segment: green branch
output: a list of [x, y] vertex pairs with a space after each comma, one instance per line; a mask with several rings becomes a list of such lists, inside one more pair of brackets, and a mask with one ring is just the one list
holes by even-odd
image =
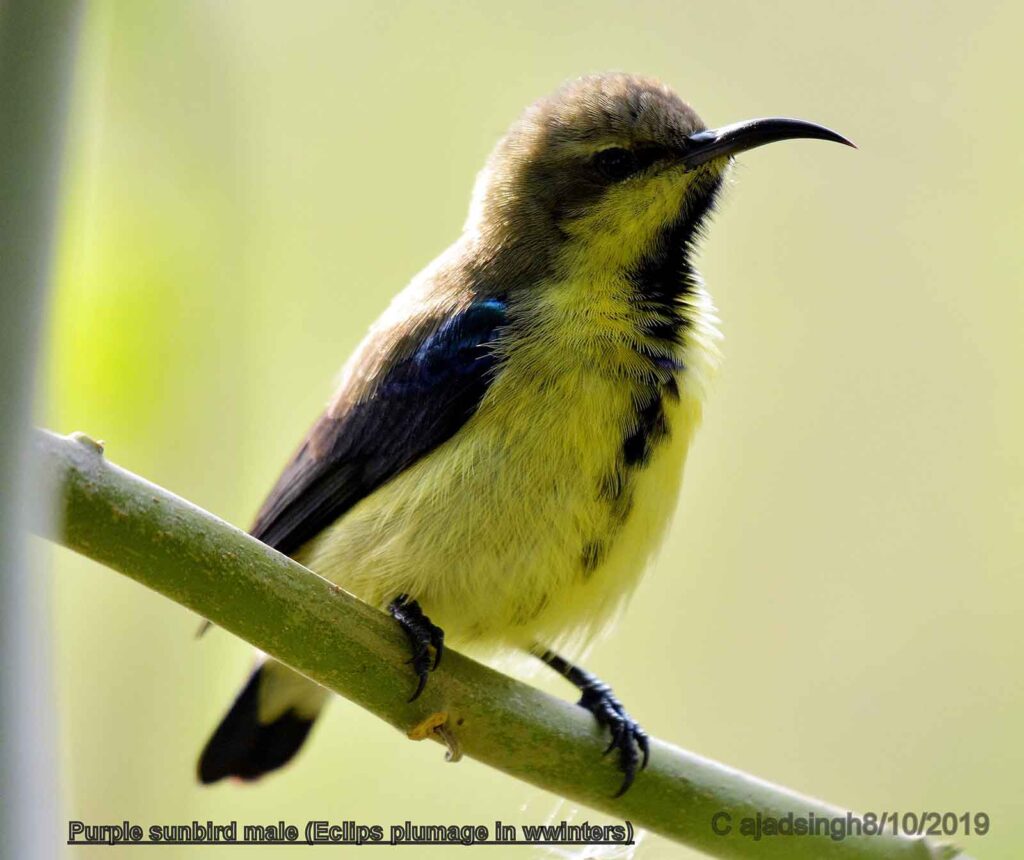
[[[130, 577], [198, 613], [371, 712], [409, 736], [432, 736], [460, 752], [524, 781], [715, 856], [770, 858], [962, 858], [956, 849], [900, 836], [851, 836], [839, 842], [826, 835], [753, 839], [737, 834], [743, 817], [787, 816], [846, 817], [846, 812], [653, 739], [650, 765], [624, 797], [612, 799], [622, 778], [610, 757], [601, 757], [606, 741], [589, 714], [570, 703], [547, 695], [449, 650], [419, 701], [407, 703], [412, 682], [405, 638], [389, 617], [220, 519], [106, 461], [100, 446], [83, 436], [61, 437], [40, 431], [36, 446], [46, 481], [60, 505], [55, 540]], [[730, 836], [715, 835], [711, 819], [719, 812], [727, 812], [734, 828]], [[430, 730], [443, 721], [442, 732]]]

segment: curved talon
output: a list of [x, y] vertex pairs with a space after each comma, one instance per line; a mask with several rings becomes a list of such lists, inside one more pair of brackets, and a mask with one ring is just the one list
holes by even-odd
[[643, 753], [641, 769], [646, 769], [649, 763], [650, 753], [649, 736], [637, 725], [634, 734], [637, 742]]
[[605, 756], [620, 744], [624, 730], [623, 722], [619, 721], [611, 725], [611, 739], [608, 746], [605, 751]]
[[[619, 766], [624, 775], [623, 784], [613, 797], [621, 797], [633, 784], [637, 771], [646, 767], [649, 757], [649, 746], [646, 734], [621, 708], [616, 715], [614, 724], [610, 726], [613, 737], [609, 750], [619, 749]], [[641, 763], [641, 752], [643, 755]]]
[[635, 775], [636, 771], [635, 766], [631, 769], [625, 770], [625, 774], [623, 783], [619, 790], [613, 795], [613, 799], [623, 796], [632, 785], [635, 780]]
[[590, 712], [601, 727], [607, 727], [611, 737], [604, 756], [618, 748], [619, 754], [619, 768], [624, 774], [623, 783], [614, 798], [621, 797], [633, 784], [638, 769], [646, 769], [650, 755], [650, 747], [648, 735], [630, 716], [615, 696], [610, 687], [588, 672], [572, 664], [552, 651], [534, 645], [532, 653], [576, 686], [582, 692], [578, 704]]
[[425, 688], [427, 680], [427, 673], [425, 672], [418, 675], [418, 682], [415, 690], [411, 697], [407, 699], [407, 703], [410, 703], [416, 700], [421, 694]]
[[[410, 600], [408, 594], [399, 594], [389, 605], [388, 611], [399, 624], [408, 638], [412, 651], [411, 657], [405, 663], [412, 666], [417, 676], [417, 685], [408, 702], [415, 701], [422, 693], [426, 685], [429, 672], [437, 667], [440, 661], [444, 638], [443, 630], [432, 623], [415, 600]], [[430, 646], [436, 650], [432, 661], [430, 655]]]
[[435, 656], [432, 669], [437, 669], [441, 661], [442, 654], [444, 649], [444, 631], [439, 627], [433, 626], [431, 632], [431, 643], [435, 650]]

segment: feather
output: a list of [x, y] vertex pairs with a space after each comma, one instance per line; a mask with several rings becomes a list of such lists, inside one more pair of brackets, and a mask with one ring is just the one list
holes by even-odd
[[404, 343], [405, 357], [385, 356], [381, 363], [389, 368], [366, 395], [327, 412], [319, 419], [269, 495], [250, 533], [285, 554], [292, 554], [362, 499], [457, 433], [476, 410], [493, 377], [499, 360], [492, 347], [501, 328], [507, 323], [506, 308], [502, 301], [492, 298], [479, 301], [437, 323], [412, 349]]

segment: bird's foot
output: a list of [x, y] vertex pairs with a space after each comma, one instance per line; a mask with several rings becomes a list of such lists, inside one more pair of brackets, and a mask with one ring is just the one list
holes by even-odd
[[604, 754], [618, 750], [619, 766], [624, 775], [623, 783], [614, 797], [621, 797], [634, 782], [637, 771], [646, 768], [649, 760], [649, 739], [647, 734], [626, 711], [609, 686], [592, 674], [570, 663], [559, 655], [540, 646], [534, 646], [532, 653], [576, 686], [582, 694], [578, 704], [593, 714], [599, 724], [611, 731], [611, 740]]
[[[400, 594], [389, 604], [388, 611], [399, 624], [408, 637], [413, 653], [407, 662], [411, 664], [417, 675], [418, 681], [416, 689], [408, 701], [412, 702], [419, 697], [425, 687], [429, 673], [439, 665], [443, 651], [444, 635], [443, 630], [432, 623], [429, 617], [425, 615], [417, 601], [409, 599], [409, 594]], [[431, 647], [435, 653], [432, 660], [430, 653]]]
[[592, 713], [600, 725], [608, 727], [611, 733], [611, 740], [605, 751], [606, 755], [617, 749], [619, 767], [624, 775], [623, 783], [614, 797], [621, 797], [633, 784], [637, 771], [646, 768], [649, 760], [649, 742], [648, 735], [623, 707], [607, 684], [593, 677], [592, 682], [582, 687], [582, 694], [578, 704]]

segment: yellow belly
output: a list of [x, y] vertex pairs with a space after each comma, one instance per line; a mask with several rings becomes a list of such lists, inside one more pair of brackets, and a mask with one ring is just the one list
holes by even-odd
[[669, 432], [644, 464], [629, 470], [627, 492], [611, 501], [607, 483], [635, 410], [635, 388], [614, 349], [552, 351], [549, 344], [517, 349], [509, 358], [475, 414], [454, 437], [356, 505], [344, 517], [305, 547], [298, 560], [367, 601], [384, 608], [398, 593], [410, 593], [455, 646], [529, 646], [536, 642], [575, 653], [603, 629], [634, 588], [666, 526], [677, 499], [686, 452], [701, 412], [706, 344], [692, 342], [682, 350], [687, 369], [678, 376], [679, 397], [663, 399]]

